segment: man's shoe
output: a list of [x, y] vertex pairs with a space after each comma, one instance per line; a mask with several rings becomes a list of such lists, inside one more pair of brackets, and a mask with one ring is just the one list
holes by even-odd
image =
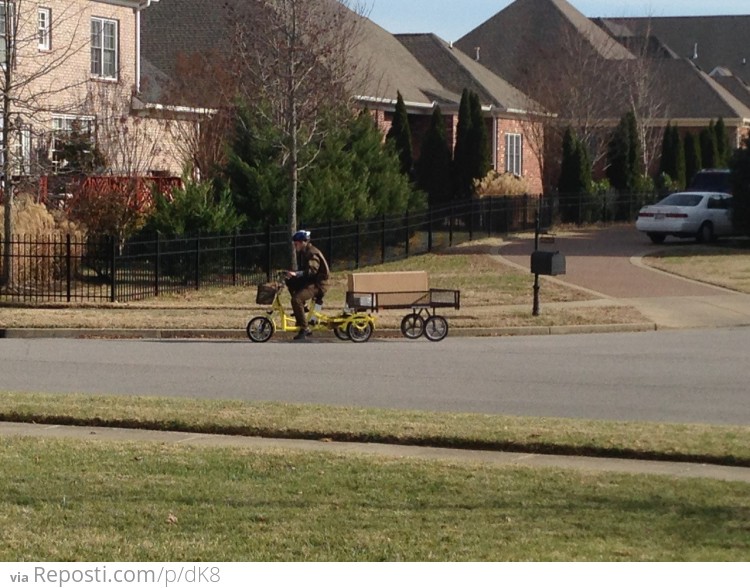
[[297, 341], [305, 341], [307, 336], [308, 336], [312, 334], [310, 330], [305, 329], [301, 329], [298, 333], [293, 339]]

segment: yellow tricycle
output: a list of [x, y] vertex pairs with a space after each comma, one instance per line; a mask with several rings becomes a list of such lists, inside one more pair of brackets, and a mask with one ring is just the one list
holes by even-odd
[[[256, 303], [271, 306], [264, 315], [256, 316], [249, 320], [246, 329], [247, 335], [252, 342], [267, 342], [277, 331], [293, 333], [298, 332], [299, 328], [293, 315], [287, 313], [281, 299], [281, 292], [286, 289], [280, 273], [275, 282], [258, 285]], [[370, 313], [346, 308], [340, 314], [332, 316], [315, 309], [311, 299], [308, 312], [308, 329], [313, 332], [332, 330], [335, 336], [341, 340], [359, 343], [368, 341], [373, 333], [375, 319]]]

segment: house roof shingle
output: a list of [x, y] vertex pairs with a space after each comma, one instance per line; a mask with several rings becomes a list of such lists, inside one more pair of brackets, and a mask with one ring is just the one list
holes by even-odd
[[[358, 20], [360, 38], [353, 48], [354, 59], [361, 71], [366, 71], [356, 90], [359, 97], [382, 103], [395, 103], [397, 92], [401, 93], [406, 103], [413, 107], [431, 108], [434, 102], [449, 107], [459, 104], [463, 86], [478, 90], [484, 103], [508, 110], [524, 110], [530, 104], [537, 106], [519, 91], [490, 71], [456, 50], [451, 58], [448, 44], [433, 35], [415, 41], [411, 46], [368, 19], [348, 10], [349, 17]], [[152, 92], [148, 96], [156, 101], [156, 94], [176, 72], [177, 55], [215, 51], [229, 55], [230, 6], [245, 4], [244, 0], [227, 0], [208, 4], [203, 0], [161, 0], [142, 15], [142, 52], [144, 59], [144, 77], [150, 74]], [[410, 51], [416, 45], [423, 45], [424, 51]], [[436, 67], [438, 59], [445, 68]], [[339, 6], [337, 0], [329, 0]]]
[[[634, 57], [636, 48], [647, 44], [652, 75], [659, 76], [658, 100], [665, 105], [666, 116], [675, 119], [711, 119], [720, 117], [737, 120], [749, 120], [750, 106], [746, 91], [735, 92], [736, 85], [712, 79], [684, 57], [688, 47], [693, 51], [692, 31], [700, 29], [702, 18], [696, 17], [673, 19], [608, 19], [590, 20], [564, 0], [517, 0], [459, 40], [456, 45], [468, 53], [481, 46], [482, 62], [496, 73], [522, 89], [531, 77], [539, 74], [532, 68], [541, 67], [553, 78], [562, 55], [566, 54], [565, 43], [579, 43], [579, 47], [587, 47], [593, 57], [606, 65], [606, 75], [616, 75]], [[732, 43], [736, 51], [742, 36], [739, 31], [750, 26], [750, 18], [732, 17], [711, 17], [707, 35], [716, 38], [733, 34]], [[628, 105], [613, 102], [608, 106], [611, 118], [618, 118]], [[706, 63], [712, 63], [710, 71], [716, 66], [711, 50], [706, 47]], [[730, 30], [720, 28], [736, 18], [743, 24], [732, 21]], [[735, 61], [739, 60], [739, 53], [735, 53]]]
[[465, 88], [477, 93], [482, 103], [504, 111], [512, 112], [543, 111], [542, 107], [520, 91], [476, 61], [434, 34], [400, 34], [395, 36], [428, 71], [446, 88], [460, 96]]

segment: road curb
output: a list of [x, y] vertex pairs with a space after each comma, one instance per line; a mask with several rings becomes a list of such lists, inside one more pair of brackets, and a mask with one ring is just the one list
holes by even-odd
[[[216, 339], [248, 340], [244, 329], [97, 329], [81, 328], [77, 329], [67, 328], [2, 328], [0, 332], [0, 339], [66, 338], [77, 339]], [[561, 326], [528, 326], [485, 328], [455, 328], [450, 330], [448, 337], [491, 337], [601, 333], [640, 332], [658, 330], [657, 324], [652, 323], [636, 323], [632, 324], [577, 325]], [[372, 335], [377, 338], [404, 338], [398, 329], [376, 329]], [[334, 339], [331, 333], [316, 333], [314, 337], [324, 339]], [[279, 333], [275, 337], [290, 338], [291, 334]]]

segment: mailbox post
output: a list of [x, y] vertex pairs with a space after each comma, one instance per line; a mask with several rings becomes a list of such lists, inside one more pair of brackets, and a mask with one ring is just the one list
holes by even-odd
[[535, 237], [534, 250], [531, 256], [531, 271], [534, 275], [533, 298], [532, 316], [539, 316], [539, 275], [560, 275], [566, 273], [565, 258], [559, 251], [539, 251], [540, 229], [540, 222], [538, 213], [537, 213], [535, 225]]

